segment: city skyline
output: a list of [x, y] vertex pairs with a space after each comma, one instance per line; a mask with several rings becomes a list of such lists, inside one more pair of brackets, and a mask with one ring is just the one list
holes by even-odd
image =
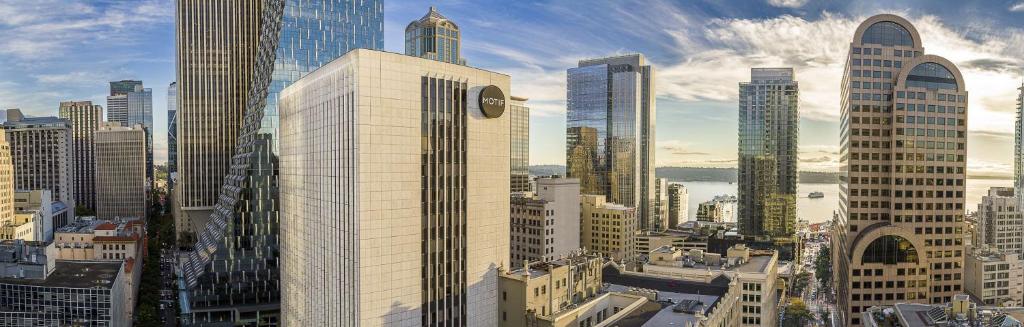
[[[639, 8], [628, 3], [608, 3], [596, 8], [575, 8], [570, 4], [516, 3], [484, 21], [473, 14], [489, 3], [385, 1], [384, 6], [384, 50], [404, 53], [404, 26], [421, 17], [431, 4], [459, 24], [464, 33], [463, 57], [478, 67], [510, 73], [513, 77], [513, 93], [530, 98], [532, 136], [530, 164], [564, 164], [565, 71], [581, 59], [637, 52], [645, 54], [658, 71], [658, 120], [664, 126], [657, 135], [657, 166], [736, 167], [735, 133], [729, 132], [736, 122], [734, 83], [745, 80], [749, 66], [791, 66], [805, 79], [801, 107], [800, 169], [833, 172], [838, 166], [838, 97], [843, 55], [856, 24], [874, 13], [889, 12], [907, 17], [920, 27], [929, 52], [941, 52], [962, 68], [966, 81], [977, 88], [971, 97], [970, 144], [967, 167], [972, 174], [1009, 176], [1012, 169], [1014, 108], [1024, 64], [1010, 52], [1024, 46], [1024, 30], [1019, 21], [1024, 12], [1018, 1], [1001, 1], [978, 8], [977, 4], [939, 4], [923, 1], [898, 1], [885, 4], [784, 2], [798, 7], [775, 7], [768, 1], [739, 6], [730, 1], [683, 3], [660, 1]], [[141, 79], [154, 87], [154, 162], [166, 163], [166, 85], [173, 80], [173, 7], [169, 1], [155, 0], [127, 4], [74, 2], [51, 10], [44, 4], [0, 4], [0, 30], [11, 36], [1, 41], [0, 59], [12, 64], [0, 68], [0, 74], [19, 77], [0, 83], [0, 107], [22, 108], [30, 116], [54, 116], [61, 100], [87, 100], [105, 104], [107, 82], [125, 79]], [[563, 47], [550, 47], [541, 34], [560, 34]], [[126, 50], [110, 57], [107, 47], [115, 45]], [[650, 22], [661, 28], [629, 28]], [[98, 38], [114, 38], [117, 42], [93, 43]], [[753, 37], [759, 33], [776, 33], [762, 39]], [[85, 50], [71, 45], [80, 43], [88, 45]], [[562, 21], [550, 22], [555, 15]]]

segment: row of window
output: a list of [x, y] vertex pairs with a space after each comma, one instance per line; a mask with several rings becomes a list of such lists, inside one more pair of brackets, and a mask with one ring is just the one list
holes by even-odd
[[897, 60], [895, 61], [891, 60], [873, 59], [856, 59], [852, 59], [852, 66], [866, 66], [883, 67], [902, 68], [902, 61]]
[[[852, 47], [853, 54], [872, 55], [883, 55], [883, 49], [879, 48], [866, 48]], [[896, 49], [892, 49], [893, 55], [897, 57], [912, 57], [919, 56], [922, 54], [917, 51], [906, 50]]]

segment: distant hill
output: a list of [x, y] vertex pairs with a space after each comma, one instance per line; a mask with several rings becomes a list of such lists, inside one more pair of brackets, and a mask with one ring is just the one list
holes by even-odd
[[[689, 167], [658, 167], [656, 170], [656, 176], [660, 178], [666, 178], [672, 181], [690, 182], [694, 181], [715, 182], [737, 182], [737, 168], [711, 168]], [[800, 182], [805, 183], [838, 183], [838, 173], [830, 172], [818, 172], [800, 171], [798, 177]], [[535, 176], [556, 175], [565, 175], [565, 167], [561, 165], [537, 165], [535, 166], [530, 166], [530, 174]]]

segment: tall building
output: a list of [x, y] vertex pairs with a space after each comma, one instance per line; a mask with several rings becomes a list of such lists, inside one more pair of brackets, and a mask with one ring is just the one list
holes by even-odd
[[94, 136], [102, 121], [102, 107], [98, 105], [93, 105], [91, 101], [67, 101], [60, 103], [59, 112], [59, 118], [70, 120], [72, 133], [72, 142], [71, 146], [72, 162], [74, 172], [73, 185], [76, 205], [91, 210], [95, 210], [95, 174]]
[[[279, 246], [278, 143], [278, 93], [292, 82], [352, 49], [383, 47], [380, 1], [322, 0], [316, 1], [266, 0], [259, 3], [231, 1], [221, 4], [192, 1], [179, 2], [178, 39], [204, 37], [214, 30], [218, 38], [232, 37], [232, 43], [211, 42], [192, 44], [194, 49], [179, 48], [178, 77], [178, 193], [181, 207], [183, 232], [198, 231], [196, 250], [184, 264], [192, 303], [192, 317], [198, 321], [218, 321], [233, 320], [237, 323], [271, 323], [278, 320], [280, 291], [278, 259]], [[205, 61], [225, 59], [216, 55], [224, 51], [236, 54], [232, 70], [212, 74], [204, 69]], [[219, 89], [239, 89], [244, 91], [220, 95], [214, 111], [203, 105], [204, 86]], [[225, 22], [237, 23], [235, 32], [229, 34], [217, 27]], [[221, 189], [222, 185], [239, 190]], [[208, 145], [196, 149], [196, 143]]]
[[670, 183], [669, 188], [669, 227], [674, 228], [678, 225], [688, 220], [688, 210], [689, 196], [686, 187], [681, 183]]
[[605, 195], [607, 201], [637, 208], [638, 226], [640, 230], [654, 229], [653, 207], [655, 168], [655, 153], [654, 149], [656, 108], [655, 99], [654, 69], [646, 63], [644, 56], [639, 54], [580, 61], [578, 67], [567, 70], [567, 144], [566, 155], [567, 177], [581, 179], [582, 194]]
[[6, 133], [0, 131], [0, 225], [14, 221], [15, 214], [14, 201], [15, 182], [14, 181], [14, 168], [12, 160], [11, 149], [10, 145], [7, 139]]
[[176, 82], [171, 82], [168, 88], [167, 101], [167, 107], [168, 133], [167, 137], [168, 149], [167, 153], [168, 157], [167, 167], [168, 171], [168, 194], [173, 194], [174, 187], [177, 176], [177, 86]]
[[[1024, 190], [1024, 83], [1023, 81], [1018, 94], [1016, 113], [1014, 159], [1014, 188], [1017, 190]], [[1024, 192], [1018, 192], [1016, 195], [1018, 203], [1017, 207], [1024, 208]]]
[[458, 25], [438, 12], [435, 7], [431, 6], [427, 14], [418, 20], [413, 21], [405, 28], [405, 55], [412, 56], [454, 64], [465, 65], [466, 61], [461, 56], [461, 33]]
[[859, 26], [850, 45], [842, 87], [840, 135], [842, 160], [840, 208], [833, 224], [832, 248], [839, 317], [846, 325], [862, 326], [861, 313], [870, 307], [900, 302], [936, 304], [950, 302], [955, 294], [963, 292], [965, 163], [967, 132], [967, 93], [962, 75], [954, 64], [939, 56], [925, 54], [920, 35], [911, 23], [901, 17], [885, 14], [870, 17]]
[[573, 251], [580, 250], [580, 227], [579, 180], [564, 178], [537, 178], [537, 196], [527, 193], [512, 196], [511, 203], [510, 253], [513, 267], [523, 267], [523, 260], [533, 262], [553, 260], [568, 255]]
[[70, 209], [67, 218], [53, 221], [54, 227], [60, 227], [74, 219], [75, 198], [72, 183], [74, 173], [72, 159], [72, 128], [70, 120], [54, 117], [25, 117], [19, 109], [7, 109], [7, 120], [3, 125], [10, 147], [11, 157], [14, 168], [14, 189], [19, 190], [49, 190], [56, 201], [60, 201]]
[[130, 127], [125, 127], [115, 122], [103, 123], [95, 135], [96, 216], [101, 219], [129, 218], [146, 219], [146, 132], [140, 123]]
[[636, 215], [636, 209], [618, 204], [606, 202], [604, 195], [581, 195], [580, 201], [581, 209], [581, 246], [589, 252], [599, 253], [604, 257], [621, 262], [633, 262], [635, 253], [634, 238], [638, 231]]
[[452, 326], [493, 326], [498, 324], [498, 268], [509, 266], [509, 118], [505, 112], [510, 81], [507, 75], [437, 61], [372, 50], [355, 50], [297, 81], [281, 93], [281, 197], [282, 320], [285, 325], [320, 326], [391, 325]]
[[965, 275], [964, 282], [965, 291], [976, 297], [986, 306], [1010, 307], [1020, 307], [1024, 298], [1024, 263], [1018, 253], [1009, 253], [984, 247], [969, 249], [965, 255]]
[[[799, 121], [799, 86], [792, 68], [751, 68], [751, 81], [739, 83], [738, 148], [738, 168], [738, 225], [740, 233], [750, 236], [767, 236], [764, 202], [779, 195], [796, 195]], [[795, 224], [795, 212], [786, 212], [794, 215], [788, 218], [776, 217], [782, 220], [792, 220]]]
[[662, 178], [655, 179], [654, 197], [652, 207], [653, 220], [654, 224], [650, 230], [657, 232], [664, 231], [673, 226], [669, 222], [669, 207], [670, 203], [669, 196], [669, 186], [667, 179]]
[[511, 193], [528, 192], [531, 190], [529, 171], [530, 127], [530, 116], [529, 109], [526, 105], [527, 98], [510, 96], [509, 111], [511, 131], [511, 154], [510, 152], [511, 189]]
[[975, 247], [987, 246], [992, 249], [1007, 253], [1024, 254], [1024, 213], [1019, 209], [1015, 189], [1006, 187], [991, 187], [986, 195], [981, 197], [981, 201], [978, 205], [976, 215], [977, 220], [976, 231], [978, 244], [974, 244]]
[[107, 121], [119, 123], [123, 126], [129, 127], [139, 123], [145, 128], [147, 139], [147, 158], [146, 175], [151, 186], [153, 181], [153, 167], [152, 150], [153, 146], [152, 135], [153, 131], [152, 92], [151, 88], [144, 88], [142, 81], [132, 80], [110, 81], [110, 94], [107, 98]]

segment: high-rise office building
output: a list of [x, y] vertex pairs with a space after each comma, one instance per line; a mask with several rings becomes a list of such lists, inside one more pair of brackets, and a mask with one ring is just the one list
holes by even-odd
[[464, 66], [379, 51], [359, 49], [353, 51], [297, 81], [281, 93], [281, 198], [282, 322], [289, 326], [408, 326], [497, 326], [500, 297], [497, 287], [499, 267], [509, 267], [509, 182], [510, 131], [507, 110], [510, 76]]
[[511, 193], [527, 192], [531, 191], [529, 171], [530, 129], [530, 114], [529, 109], [526, 105], [527, 98], [510, 96], [509, 111], [511, 131], [510, 135], [511, 147], [510, 159], [511, 181]]
[[14, 189], [15, 191], [13, 165], [10, 145], [7, 139], [6, 133], [0, 131], [0, 226], [14, 221], [15, 213], [14, 202]]
[[168, 160], [167, 165], [168, 175], [167, 186], [168, 184], [167, 194], [173, 194], [174, 187], [177, 176], [177, 86], [176, 82], [171, 82], [168, 88], [167, 99], [167, 107], [168, 133], [167, 137], [168, 149]]
[[992, 249], [1005, 253], [1024, 254], [1024, 215], [1018, 206], [1017, 198], [1014, 188], [1004, 187], [991, 187], [986, 195], [981, 197], [981, 201], [978, 205], [976, 215], [977, 223], [975, 232], [977, 241], [973, 246], [978, 247], [987, 246]]
[[140, 123], [145, 129], [147, 137], [147, 161], [146, 172], [148, 181], [152, 186], [153, 178], [152, 141], [153, 125], [152, 102], [152, 90], [144, 87], [142, 81], [132, 80], [110, 81], [110, 94], [107, 98], [107, 122], [118, 122], [123, 126], [129, 127]]
[[511, 196], [511, 236], [510, 240], [511, 262], [513, 267], [522, 267], [524, 260], [534, 262], [552, 260], [565, 256], [580, 249], [580, 222], [579, 181], [575, 179], [546, 177], [536, 179], [537, 187], [536, 196], [523, 194]]
[[[178, 1], [178, 40], [205, 38], [210, 42], [195, 42], [184, 48], [179, 44], [177, 89], [178, 93], [178, 171], [179, 225], [185, 234], [198, 230], [196, 249], [183, 264], [190, 291], [191, 317], [198, 321], [218, 321], [233, 320], [237, 323], [269, 323], [277, 321], [279, 296], [278, 265], [278, 117], [277, 113], [278, 93], [292, 82], [354, 48], [382, 48], [382, 7], [379, 1], [323, 0], [315, 1], [284, 0], [265, 0], [259, 3], [235, 1], [214, 4], [201, 1]], [[204, 61], [226, 59], [216, 54], [226, 51], [235, 54], [234, 61], [224, 62], [230, 69], [214, 73], [205, 69]], [[221, 94], [214, 100], [203, 96], [211, 89], [240, 91]], [[234, 24], [234, 32], [229, 34], [218, 26], [227, 23]], [[214, 42], [231, 37], [231, 42]], [[240, 80], [236, 75], [248, 76]]]
[[[1024, 190], [1024, 82], [1022, 82], [1018, 95], [1016, 112], [1014, 158], [1014, 188], [1017, 190]], [[1017, 208], [1024, 208], [1024, 192], [1017, 192], [1016, 196], [1018, 203]]]
[[654, 225], [649, 231], [661, 232], [666, 230], [671, 227], [669, 223], [669, 205], [670, 203], [668, 191], [669, 186], [667, 179], [663, 178], [655, 178], [654, 197], [652, 207], [652, 213], [654, 217], [653, 221]]
[[646, 63], [644, 56], [639, 54], [580, 61], [578, 67], [568, 70], [567, 111], [567, 177], [581, 179], [581, 193], [606, 196], [606, 201], [637, 208], [638, 230], [647, 230], [654, 227], [652, 209], [654, 193], [655, 159], [654, 147], [656, 110], [654, 69]]
[[[799, 118], [799, 88], [792, 68], [752, 68], [750, 81], [739, 83], [738, 146], [738, 187], [739, 231], [746, 236], [767, 236], [764, 202], [779, 195], [796, 195]], [[775, 210], [771, 212], [794, 214], [790, 217], [771, 217], [776, 221], [795, 221], [795, 212]]]
[[635, 253], [634, 236], [638, 233], [636, 214], [637, 209], [618, 204], [607, 202], [604, 195], [581, 195], [580, 201], [581, 211], [581, 246], [589, 252], [595, 252], [619, 262], [633, 262]]
[[412, 56], [461, 65], [465, 65], [466, 61], [461, 56], [461, 33], [458, 25], [438, 12], [435, 7], [431, 6], [427, 14], [418, 20], [413, 21], [405, 28], [405, 54]]
[[72, 139], [71, 151], [74, 174], [73, 183], [75, 201], [77, 206], [91, 210], [95, 210], [95, 166], [94, 143], [95, 133], [102, 121], [102, 107], [98, 105], [93, 105], [91, 101], [68, 101], [60, 103], [59, 112], [59, 117], [71, 121]]
[[911, 23], [901, 17], [884, 14], [870, 17], [859, 26], [850, 45], [842, 87], [840, 133], [842, 162], [840, 208], [835, 218], [832, 245], [838, 313], [844, 323], [851, 326], [862, 326], [860, 313], [872, 306], [901, 302], [918, 303], [949, 303], [955, 294], [963, 292], [965, 171], [968, 97], [963, 78], [956, 66], [942, 57], [925, 54], [920, 35]]
[[130, 127], [125, 127], [115, 122], [107, 122], [102, 124], [95, 134], [96, 216], [101, 219], [129, 218], [144, 219], [146, 212], [146, 132], [140, 123]]
[[25, 117], [19, 109], [7, 109], [7, 120], [3, 125], [10, 148], [14, 170], [14, 189], [19, 190], [49, 190], [56, 201], [60, 201], [69, 208], [69, 215], [52, 222], [54, 227], [58, 228], [73, 220], [75, 203], [72, 182], [74, 174], [72, 159], [72, 126], [69, 120], [56, 117]]
[[669, 228], [673, 228], [684, 222], [688, 221], [688, 210], [689, 196], [686, 187], [681, 183], [670, 183], [669, 188]]

